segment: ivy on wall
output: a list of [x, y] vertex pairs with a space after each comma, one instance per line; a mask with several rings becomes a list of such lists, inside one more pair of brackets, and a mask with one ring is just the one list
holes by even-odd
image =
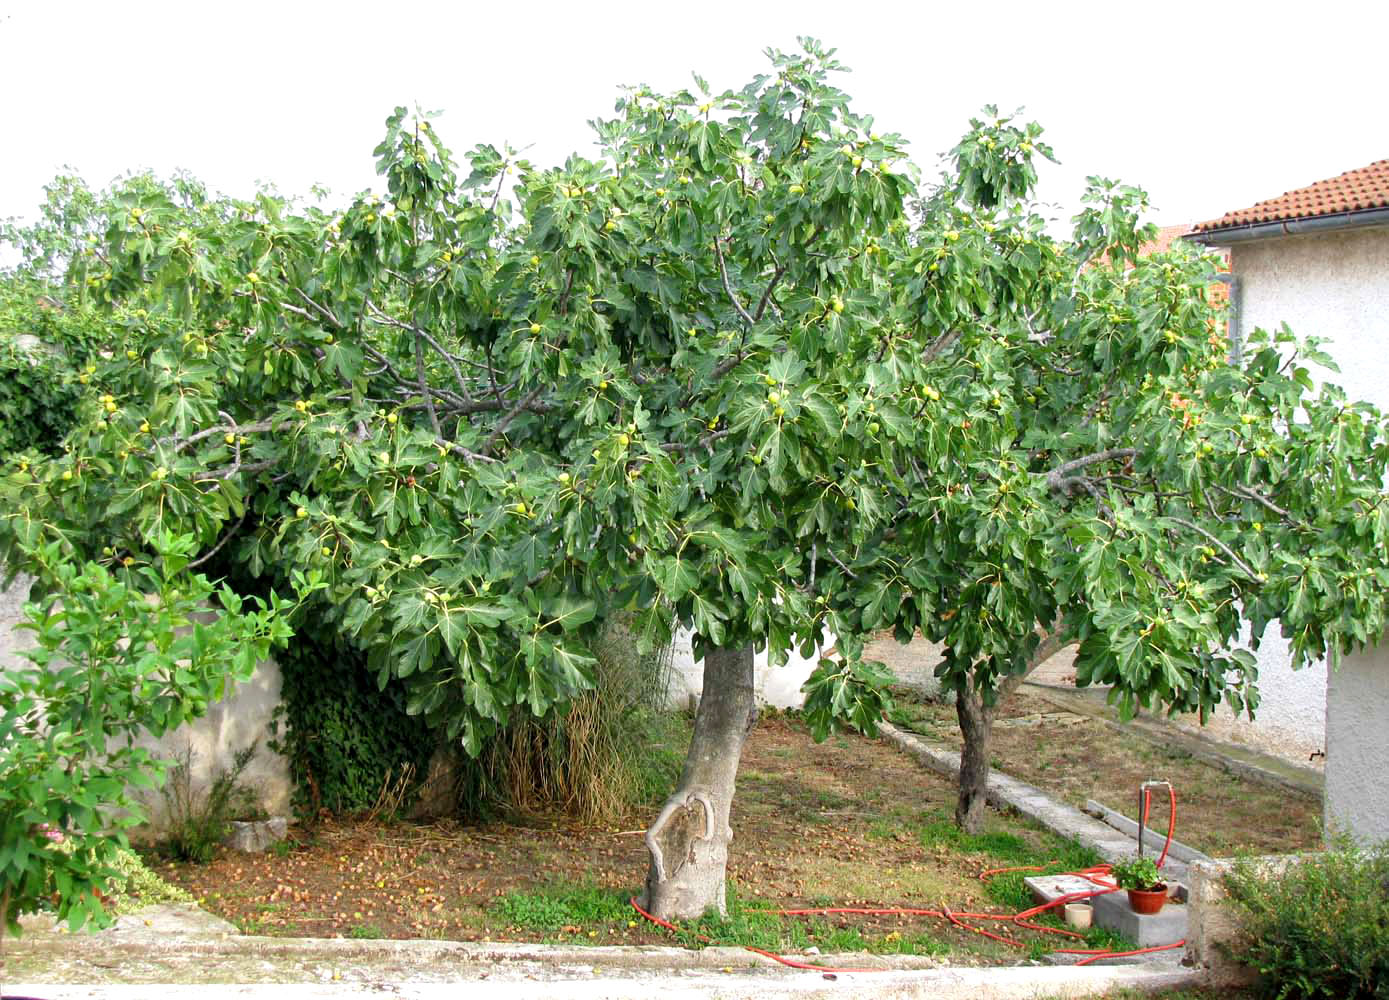
[[294, 803], [301, 816], [363, 812], [374, 807], [383, 788], [397, 779], [409, 767], [422, 779], [438, 742], [421, 717], [406, 714], [404, 693], [396, 681], [380, 690], [361, 653], [301, 626], [286, 650], [276, 653], [282, 675], [281, 704], [276, 713], [276, 733], [269, 746], [287, 758], [294, 786]]

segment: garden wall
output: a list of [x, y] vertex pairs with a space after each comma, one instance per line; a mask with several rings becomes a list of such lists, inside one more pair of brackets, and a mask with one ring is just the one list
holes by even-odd
[[[168, 760], [191, 751], [192, 790], [199, 792], [206, 788], [215, 774], [230, 767], [235, 753], [257, 740], [261, 743], [256, 755], [242, 777], [242, 783], [255, 790], [260, 806], [272, 815], [288, 815], [291, 786], [286, 760], [264, 747], [271, 717], [280, 699], [280, 670], [273, 660], [262, 661], [249, 681], [235, 686], [224, 699], [212, 704], [203, 718], [173, 731], [160, 741], [146, 740], [141, 743]], [[11, 670], [26, 662], [17, 653], [26, 646], [30, 633], [13, 628], [20, 620], [31, 580], [20, 576], [11, 587], [0, 592], [0, 670]], [[154, 834], [163, 826], [163, 798], [157, 790], [139, 790], [135, 794], [147, 805], [151, 821], [150, 828], [136, 832]]]

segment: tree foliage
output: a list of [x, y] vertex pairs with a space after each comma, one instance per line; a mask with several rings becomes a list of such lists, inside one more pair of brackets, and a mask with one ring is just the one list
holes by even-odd
[[33, 647], [19, 653], [27, 662], [0, 675], [0, 803], [0, 933], [18, 933], [18, 916], [57, 899], [57, 916], [77, 925], [108, 920], [102, 899], [112, 880], [125, 881], [123, 830], [142, 821], [145, 814], [134, 790], [153, 787], [167, 766], [138, 741], [158, 736], [203, 713], [231, 681], [249, 679], [257, 662], [289, 634], [280, 601], [246, 603], [227, 588], [216, 589], [203, 575], [185, 572], [192, 539], [163, 537], [150, 540], [159, 564], [117, 573], [97, 562], [75, 563], [53, 541], [30, 553], [37, 567], [46, 571], [60, 602], [26, 604], [20, 628], [32, 633]]
[[1384, 622], [1385, 436], [1381, 414], [1312, 381], [1310, 365], [1330, 360], [1285, 331], [1252, 342], [1243, 365], [1232, 365], [1207, 290], [1215, 263], [1187, 247], [1144, 256], [1143, 192], [1094, 177], [1070, 238], [1053, 237], [1033, 197], [1036, 160], [1051, 156], [1039, 126], [987, 109], [953, 151], [939, 184], [921, 184], [900, 137], [850, 109], [832, 52], [808, 40], [739, 91], [629, 89], [597, 129], [604, 155], [544, 169], [487, 144], [455, 160], [427, 115], [395, 109], [375, 154], [387, 197], [362, 194], [340, 213], [263, 191], [245, 200], [212, 197], [195, 185], [126, 184], [90, 210], [83, 243], [50, 225], [35, 261], [65, 263], [68, 297], [88, 296], [108, 311], [106, 340], [60, 457], [19, 457], [0, 480], [0, 559], [23, 566], [41, 546], [123, 577], [161, 564], [148, 539], [180, 532], [256, 574], [316, 592], [313, 615], [363, 650], [377, 676], [405, 682], [409, 708], [474, 753], [516, 712], [543, 714], [590, 684], [593, 640], [614, 609], [638, 609], [647, 643], [660, 644], [676, 623], [692, 628], [696, 650], [766, 645], [774, 661], [837, 636], [838, 650], [809, 681], [807, 711], [818, 733], [838, 718], [870, 730], [884, 708], [883, 673], [860, 660], [865, 636], [882, 628], [945, 642], [944, 683], [990, 703], [1046, 639], [1077, 640], [1079, 682], [1111, 684], [1122, 709], [1257, 707], [1255, 660], [1238, 646], [1245, 621], [1255, 642], [1277, 617], [1299, 662], [1378, 637]]

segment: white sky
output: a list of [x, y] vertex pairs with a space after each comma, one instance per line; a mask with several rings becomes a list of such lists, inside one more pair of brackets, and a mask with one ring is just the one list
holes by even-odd
[[1120, 178], [1149, 190], [1161, 225], [1204, 219], [1389, 156], [1389, 89], [1383, 82], [1389, 7], [1385, 2], [1066, 3], [1059, 0], [887, 3], [617, 2], [357, 3], [264, 2], [0, 0], [0, 217], [33, 214], [44, 183], [66, 164], [97, 186], [129, 168], [187, 169], [221, 192], [246, 195], [257, 179], [272, 180], [283, 193], [303, 193], [317, 181], [343, 197], [375, 182], [372, 151], [395, 104], [441, 110], [440, 132], [457, 153], [482, 140], [531, 147], [528, 156], [546, 166], [573, 150], [591, 153], [588, 119], [610, 114], [620, 85], [646, 82], [662, 90], [688, 85], [695, 69], [717, 90], [740, 86], [765, 68], [764, 47], [794, 48], [799, 33], [821, 38], [855, 71], [839, 83], [884, 131], [900, 131], [928, 176], [984, 103], [1020, 107], [1043, 124], [1063, 166], [1043, 172], [1042, 195], [1072, 213], [1087, 173]]

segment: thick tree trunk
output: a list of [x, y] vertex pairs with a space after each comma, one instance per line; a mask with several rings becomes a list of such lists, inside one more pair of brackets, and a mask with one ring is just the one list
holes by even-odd
[[993, 723], [997, 705], [987, 708], [971, 683], [969, 690], [958, 695], [956, 699], [957, 717], [963, 738], [955, 817], [957, 825], [967, 833], [979, 833], [986, 805], [988, 779], [990, 768], [990, 747]]
[[743, 744], [756, 716], [753, 686], [753, 649], [749, 646], [738, 649], [713, 649], [704, 656], [703, 692], [696, 716], [692, 740], [679, 785], [645, 835], [651, 861], [642, 905], [652, 914], [666, 920], [695, 920], [711, 909], [726, 914], [725, 883], [728, 848], [732, 835], [729, 817]]

